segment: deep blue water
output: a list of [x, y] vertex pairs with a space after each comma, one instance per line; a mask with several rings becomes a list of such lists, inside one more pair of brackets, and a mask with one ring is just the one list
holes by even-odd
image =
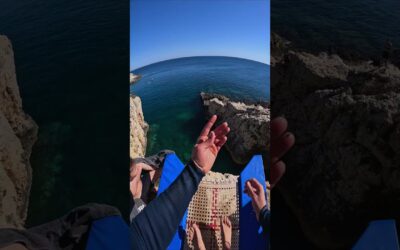
[[[222, 94], [237, 99], [243, 99], [257, 101], [269, 101], [269, 65], [239, 58], [225, 57], [188, 57], [160, 62], [132, 71], [136, 74], [142, 75], [141, 80], [130, 88], [134, 93], [142, 98], [143, 110], [145, 119], [150, 125], [150, 130], [148, 138], [148, 154], [152, 154], [162, 149], [168, 149], [175, 150], [180, 157], [185, 160], [189, 159], [192, 147], [205, 121], [205, 116], [200, 96], [200, 91]], [[215, 165], [214, 170], [223, 172], [238, 173], [241, 168], [230, 160], [228, 154], [224, 150]]]
[[106, 203], [118, 207], [124, 214], [128, 214], [129, 204], [129, 195], [127, 174], [129, 163], [128, 149], [129, 145], [129, 124], [128, 120], [129, 102], [127, 95], [129, 88], [129, 79], [127, 73], [129, 69], [129, 1], [97, 0], [59, 0], [55, 1], [35, 0], [1, 0], [0, 5], [0, 33], [8, 36], [12, 41], [15, 57], [17, 76], [24, 108], [39, 125], [39, 138], [33, 150], [31, 160], [33, 172], [33, 181], [28, 212], [28, 226], [46, 222], [62, 215], [74, 207], [90, 202]]
[[353, 54], [359, 56], [373, 57], [381, 54], [382, 49], [386, 39], [390, 39], [396, 48], [400, 49], [400, 1], [396, 0], [337, 0], [333, 1], [307, 0], [300, 1], [296, 0], [281, 0], [277, 1], [271, 1], [271, 30], [278, 33], [287, 39], [293, 42], [295, 46], [313, 51], [327, 50], [328, 48], [332, 48], [344, 54]]

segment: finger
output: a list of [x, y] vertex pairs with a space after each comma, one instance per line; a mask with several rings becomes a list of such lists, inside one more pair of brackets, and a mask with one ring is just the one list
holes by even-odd
[[252, 185], [256, 191], [257, 193], [261, 193], [265, 190], [264, 189], [261, 183], [260, 182], [259, 183], [257, 179], [253, 178], [249, 181], [251, 181]]
[[227, 141], [227, 137], [225, 136], [220, 140], [216, 141], [216, 145], [218, 150], [220, 150], [222, 147]]
[[135, 193], [136, 192], [138, 184], [137, 182], [133, 181], [131, 181], [130, 184], [131, 191], [132, 189]]
[[287, 129], [288, 125], [287, 120], [283, 117], [276, 117], [271, 121], [270, 126], [271, 140], [273, 140], [280, 137]]
[[225, 123], [220, 124], [217, 128], [213, 130], [217, 137], [220, 135], [222, 135], [222, 136], [229, 132], [229, 127], [227, 122], [223, 122]]
[[131, 182], [134, 177], [133, 168], [131, 172], [130, 170], [130, 180]]
[[199, 138], [201, 137], [205, 137], [203, 136], [207, 137], [209, 135], [210, 131], [217, 119], [217, 116], [215, 115], [213, 115], [206, 124], [203, 129], [199, 137]]
[[133, 176], [133, 178], [131, 180], [132, 182], [137, 183], [140, 181], [140, 175], [135, 175], [137, 176]]
[[248, 182], [250, 181], [246, 182], [246, 185], [248, 192], [247, 194], [253, 199], [255, 197], [255, 193], [252, 187], [250, 182]]
[[140, 177], [142, 170], [142, 165], [141, 164], [137, 164], [136, 168], [135, 175]]
[[217, 141], [221, 141], [224, 137], [226, 137], [229, 132], [230, 132], [230, 128], [228, 127], [226, 127], [224, 131], [221, 131], [217, 133], [217, 131], [216, 133], [214, 129], [214, 132], [216, 136], [216, 144], [219, 142]]
[[289, 149], [293, 146], [295, 142], [295, 138], [293, 134], [289, 132], [286, 132], [279, 138], [275, 140], [271, 141], [271, 153], [270, 151], [272, 165], [273, 164], [280, 159], [283, 155], [287, 153]]
[[134, 164], [131, 169], [130, 173], [130, 177], [133, 178], [138, 175], [138, 168], [139, 170], [138, 164]]
[[202, 143], [208, 139], [208, 136], [200, 136], [197, 141], [197, 145], [198, 144]]
[[151, 171], [155, 170], [156, 168], [152, 166], [145, 163], [141, 163], [140, 165], [142, 169], [142, 170]]
[[282, 161], [278, 161], [278, 162], [272, 165], [271, 168], [271, 182], [270, 184], [272, 189], [276, 184], [277, 184], [284, 174], [286, 170], [286, 164]]
[[250, 192], [250, 190], [255, 194], [257, 194], [257, 190], [255, 186], [255, 183], [251, 180], [253, 179], [249, 179], [247, 182], [249, 183], [248, 187], [249, 191], [247, 192]]
[[212, 131], [210, 134], [209, 139], [207, 141], [208, 144], [213, 145], [215, 144], [216, 136], [214, 132]]

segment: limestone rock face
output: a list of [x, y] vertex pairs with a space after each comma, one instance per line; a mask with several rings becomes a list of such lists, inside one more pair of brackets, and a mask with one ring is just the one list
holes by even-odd
[[32, 147], [37, 138], [37, 132], [38, 128], [32, 118], [25, 113], [22, 108], [22, 103], [16, 78], [13, 50], [10, 42], [6, 36], [0, 36], [0, 228], [6, 227], [19, 228], [23, 228], [26, 218], [29, 199], [30, 188], [32, 181], [32, 170], [29, 161]]
[[132, 73], [130, 73], [130, 83], [133, 84], [142, 78], [141, 77], [140, 75], [136, 75]]
[[[131, 159], [145, 156], [147, 144], [147, 134], [149, 126], [145, 121], [142, 109], [142, 104], [141, 99], [137, 96], [131, 94], [130, 99], [130, 155]], [[140, 77], [136, 77], [131, 74], [130, 73], [131, 85], [141, 78]]]
[[201, 93], [203, 104], [206, 110], [207, 116], [216, 115], [218, 116], [220, 121], [227, 121], [232, 131], [228, 135], [228, 139], [226, 146], [233, 160], [239, 164], [247, 164], [248, 162], [254, 154], [264, 154], [268, 151], [270, 142], [269, 138], [270, 114], [267, 103], [254, 103], [238, 101], [234, 101], [224, 96], [215, 94]]
[[[322, 53], [317, 55], [286, 49], [272, 47], [274, 57], [271, 61], [271, 90], [273, 94], [272, 110], [276, 114], [284, 114], [289, 123], [289, 129], [296, 135], [296, 144], [285, 159], [287, 170], [278, 187], [298, 218], [308, 238], [322, 249], [349, 249], [362, 232], [369, 221], [380, 218], [400, 218], [400, 70], [391, 64], [388, 68], [374, 66], [371, 62], [362, 61], [352, 62], [342, 60], [339, 56]], [[278, 41], [271, 44], [283, 44]]]

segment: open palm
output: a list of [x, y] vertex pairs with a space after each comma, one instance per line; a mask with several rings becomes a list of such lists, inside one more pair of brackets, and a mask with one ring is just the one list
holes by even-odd
[[197, 166], [205, 173], [211, 170], [212, 167], [220, 150], [227, 140], [227, 134], [229, 133], [230, 129], [227, 123], [225, 122], [220, 125], [212, 131], [211, 130], [217, 119], [217, 115], [213, 115], [207, 123], [199, 136], [192, 152], [192, 159]]

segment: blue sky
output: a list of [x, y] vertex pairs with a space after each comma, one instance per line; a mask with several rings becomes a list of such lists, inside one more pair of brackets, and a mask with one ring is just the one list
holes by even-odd
[[231, 56], [249, 59], [269, 64], [270, 38], [270, 0], [178, 0], [130, 0], [131, 23], [130, 38], [130, 66], [131, 70], [156, 62], [175, 58], [191, 56]]

